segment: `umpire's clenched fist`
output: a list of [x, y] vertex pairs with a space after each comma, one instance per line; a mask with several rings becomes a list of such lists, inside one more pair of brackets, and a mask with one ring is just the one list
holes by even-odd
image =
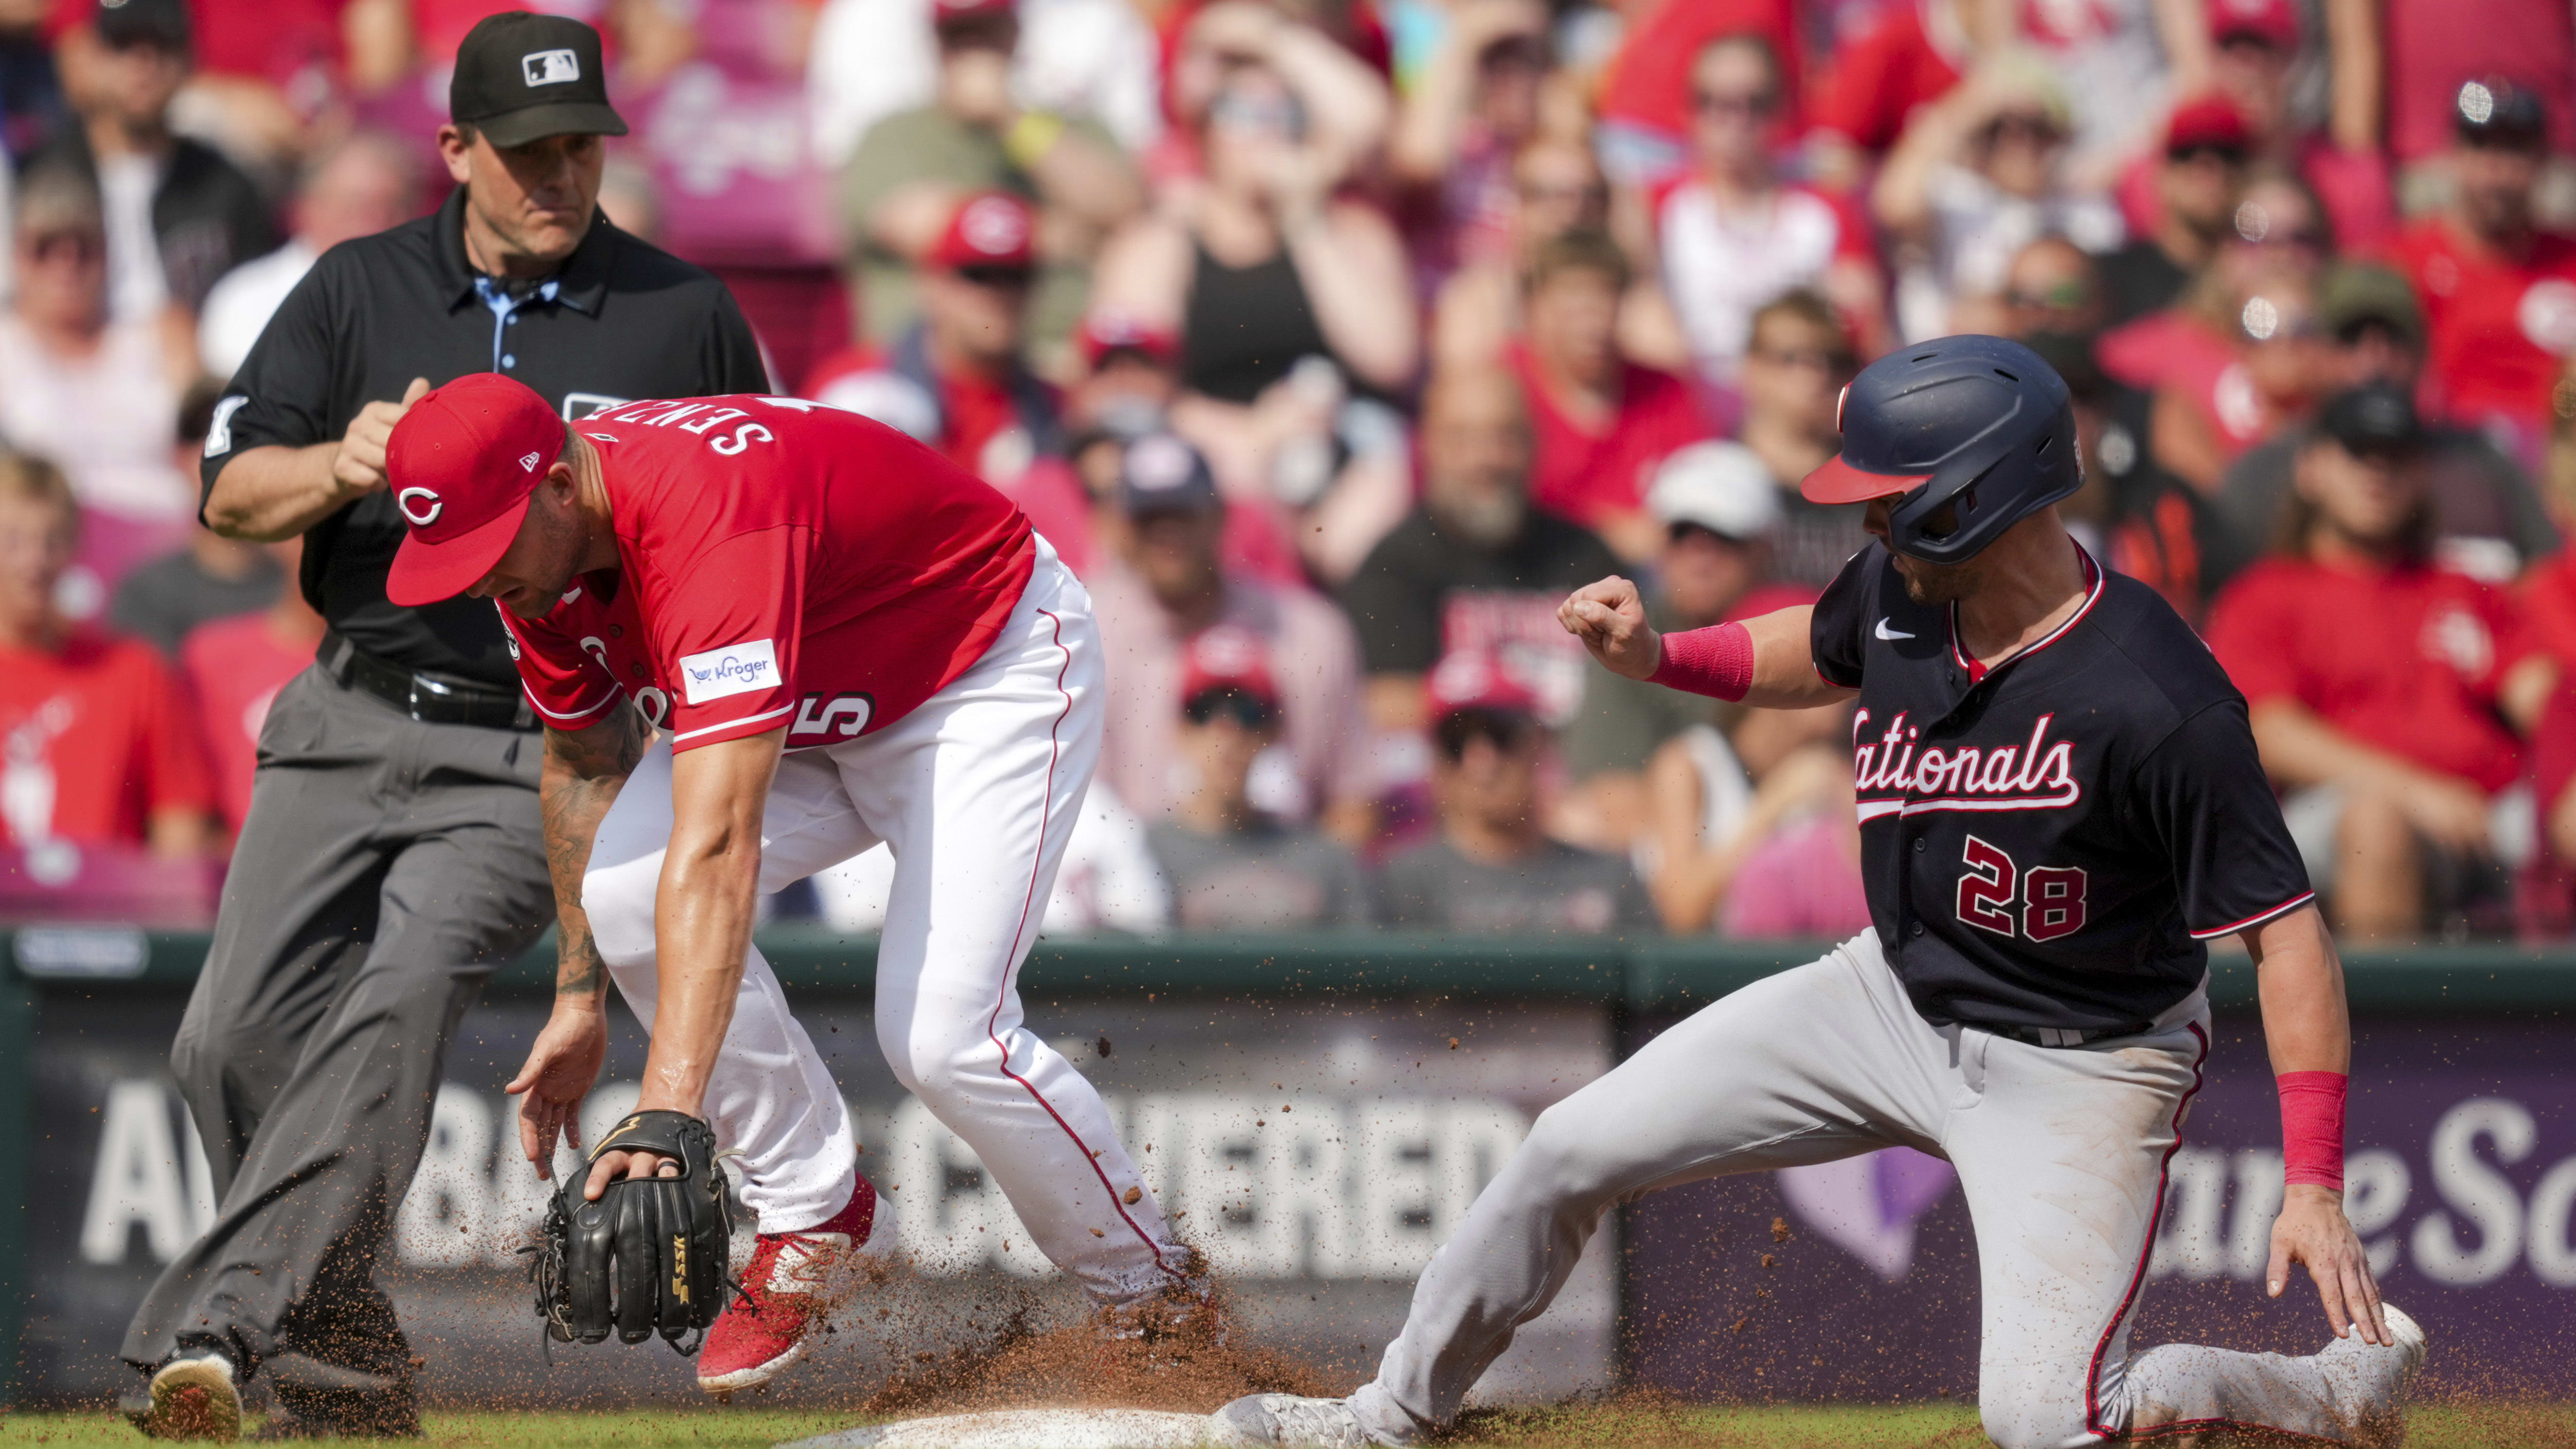
[[332, 479], [343, 498], [355, 498], [386, 486], [386, 452], [391, 433], [399, 419], [430, 389], [426, 378], [414, 378], [399, 403], [368, 402], [351, 421], [333, 458]]
[[1661, 635], [1647, 623], [1641, 597], [1635, 584], [1626, 578], [1613, 576], [1577, 589], [1560, 607], [1557, 615], [1565, 628], [1581, 640], [1594, 657], [1616, 673], [1639, 680], [1649, 680], [1661, 663]]

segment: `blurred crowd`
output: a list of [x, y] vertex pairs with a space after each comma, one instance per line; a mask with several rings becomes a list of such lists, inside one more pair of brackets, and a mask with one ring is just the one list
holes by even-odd
[[[2576, 15], [2563, 0], [1139, 0], [540, 0], [601, 28], [631, 135], [614, 143], [600, 203], [612, 222], [718, 271], [760, 333], [774, 386], [896, 426], [1015, 497], [1092, 590], [1111, 655], [1111, 719], [1102, 767], [1047, 920], [1050, 931], [1346, 928], [1828, 937], [1864, 926], [1845, 709], [1754, 713], [1608, 676], [1554, 622], [1564, 592], [1614, 571], [1641, 579], [1660, 627], [1691, 628], [1811, 600], [1864, 540], [1855, 509], [1805, 503], [1796, 482], [1835, 450], [1838, 390], [1871, 356], [1953, 331], [2022, 337], [2064, 373], [2078, 401], [2089, 483], [2065, 508], [2098, 558], [2153, 585], [2196, 624], [2243, 690], [2295, 835], [2348, 938], [2568, 934], [2576, 917], [2576, 557], [2576, 236]], [[0, 440], [0, 820], [25, 878], [217, 868], [244, 811], [268, 698], [311, 659], [323, 626], [296, 588], [296, 548], [222, 539], [197, 524], [197, 454], [224, 426], [219, 387], [321, 251], [432, 209], [450, 184], [434, 144], [456, 42], [496, 0], [0, 0]], [[863, 929], [882, 911], [887, 862], [862, 856], [776, 906]]]

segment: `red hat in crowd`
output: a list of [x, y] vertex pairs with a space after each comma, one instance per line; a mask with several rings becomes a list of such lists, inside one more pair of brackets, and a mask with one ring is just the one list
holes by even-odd
[[2209, 0], [2210, 35], [2213, 42], [2222, 44], [2237, 38], [2254, 38], [2276, 49], [2286, 51], [2297, 48], [2302, 30], [2299, 15], [2293, 0]]
[[1267, 661], [1267, 647], [1258, 635], [1238, 625], [1218, 624], [1201, 631], [1185, 646], [1180, 697], [1185, 704], [1215, 690], [1236, 690], [1276, 709], [1280, 702], [1278, 689]]
[[2205, 95], [2177, 105], [2168, 120], [2166, 147], [2169, 153], [2200, 147], [2217, 147], [2242, 151], [2250, 148], [2253, 140], [2250, 125], [2243, 113], [2230, 101], [2218, 95]]
[[420, 397], [396, 424], [386, 447], [387, 485], [409, 528], [386, 579], [387, 598], [397, 605], [418, 607], [456, 596], [483, 579], [508, 550], [528, 509], [530, 495], [558, 458], [565, 444], [565, 423], [537, 392], [498, 372], [463, 376]]
[[1180, 347], [1177, 335], [1168, 328], [1154, 326], [1126, 314], [1114, 311], [1098, 311], [1085, 316], [1078, 334], [1078, 345], [1087, 367], [1097, 371], [1105, 357], [1116, 351], [1134, 351], [1156, 366], [1169, 367], [1176, 364]]
[[926, 259], [929, 265], [942, 268], [988, 267], [1026, 269], [1033, 264], [1034, 213], [1024, 199], [1006, 192], [988, 191], [969, 196], [958, 207]]
[[1014, 15], [1016, 11], [1016, 0], [934, 0], [934, 25], [990, 15]]
[[1444, 656], [1428, 678], [1429, 701], [1435, 721], [1468, 710], [1537, 716], [1542, 708], [1538, 695], [1500, 654], [1487, 648], [1457, 648]]

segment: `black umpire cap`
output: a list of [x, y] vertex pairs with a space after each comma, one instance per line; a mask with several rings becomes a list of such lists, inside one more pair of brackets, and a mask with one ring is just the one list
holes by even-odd
[[450, 86], [451, 122], [476, 125], [497, 147], [512, 148], [555, 135], [626, 135], [629, 128], [608, 102], [600, 36], [589, 25], [567, 17], [521, 12], [488, 15], [474, 26], [460, 46]]

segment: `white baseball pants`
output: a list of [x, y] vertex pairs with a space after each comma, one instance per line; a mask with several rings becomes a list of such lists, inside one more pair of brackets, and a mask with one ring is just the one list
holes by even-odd
[[1985, 1432], [2003, 1449], [2057, 1449], [2137, 1436], [2210, 1444], [2257, 1425], [2335, 1443], [2348, 1440], [2319, 1361], [2170, 1344], [2131, 1358], [2127, 1342], [2161, 1200], [2163, 1177], [2207, 1054], [2206, 1012], [2163, 1031], [2076, 1048], [2046, 1049], [1972, 1029], [1930, 1027], [1913, 1009], [1870, 932], [1813, 963], [1754, 984], [1700, 1011], [1546, 1113], [1423, 1273], [1404, 1330], [1350, 1404], [1375, 1439], [1407, 1444], [1455, 1416], [1469, 1388], [1562, 1287], [1606, 1209], [1653, 1190], [1716, 1175], [1820, 1163], [1900, 1144], [1943, 1157], [1956, 1167], [1976, 1230], [1984, 1312], [1979, 1394]]
[[[1091, 1084], [1023, 1024], [1015, 983], [1101, 750], [1104, 660], [1087, 593], [1042, 542], [1035, 575], [1002, 632], [978, 664], [900, 721], [851, 743], [785, 754], [766, 807], [760, 889], [767, 893], [886, 842], [897, 864], [876, 966], [876, 1036], [898, 1080], [975, 1150], [1043, 1252], [1102, 1301], [1127, 1301], [1168, 1283], [1186, 1261]], [[721, 1148], [741, 1153], [742, 1196], [766, 1233], [813, 1227], [840, 1209], [854, 1190], [855, 1146], [837, 1088], [757, 947], [749, 951], [735, 1013], [704, 1106]], [[582, 891], [599, 952], [629, 1006], [650, 1029], [657, 991], [653, 909], [672, 823], [670, 749], [657, 741], [602, 820]]]

